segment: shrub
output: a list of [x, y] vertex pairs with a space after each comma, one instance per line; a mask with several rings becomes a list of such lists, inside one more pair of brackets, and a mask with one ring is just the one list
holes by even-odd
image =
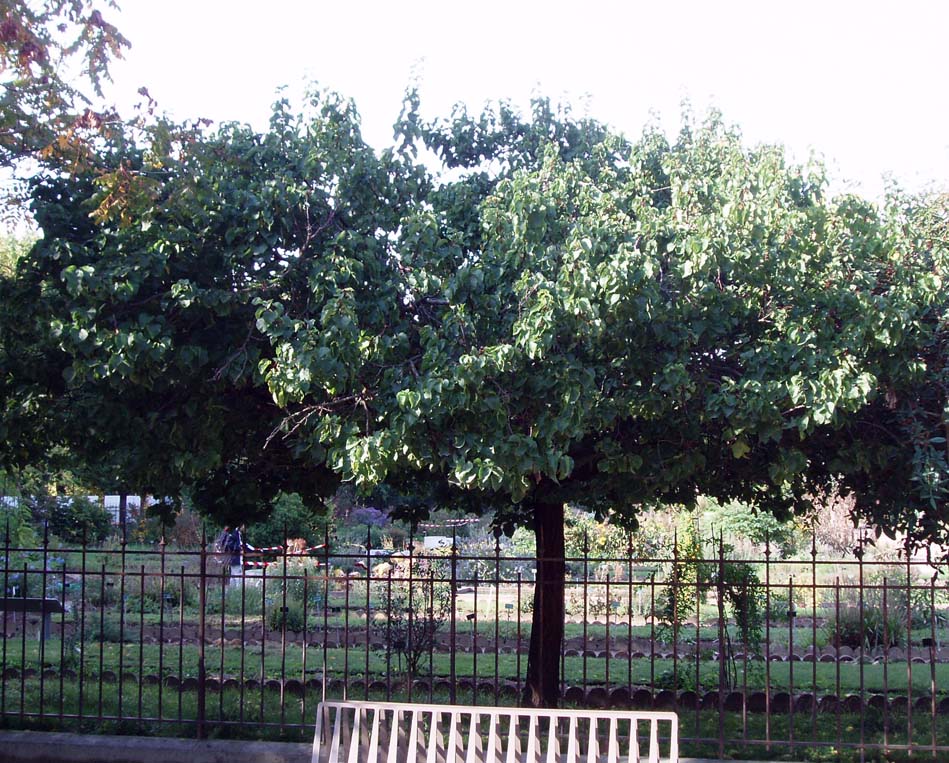
[[[164, 591], [159, 590], [155, 598], [164, 596], [164, 600], [170, 607], [177, 607], [182, 604], [186, 607], [196, 606], [199, 601], [199, 592], [198, 587], [194, 582], [194, 578], [184, 578], [174, 575], [169, 575], [165, 577]], [[208, 599], [214, 598], [209, 594]]]
[[150, 591], [146, 591], [143, 595], [137, 592], [126, 596], [125, 607], [126, 612], [133, 613], [156, 614], [160, 612], [161, 608], [161, 603]]
[[901, 623], [896, 613], [888, 611], [885, 618], [882, 608], [874, 606], [864, 606], [862, 621], [859, 607], [850, 607], [842, 608], [837, 616], [829, 620], [824, 627], [827, 643], [837, 646], [846, 646], [856, 650], [862, 647], [868, 649], [901, 645], [905, 638], [905, 625]]
[[85, 597], [88, 604], [93, 607], [100, 608], [111, 608], [119, 605], [119, 592], [118, 579], [113, 575], [102, 576], [95, 574], [87, 577], [85, 582], [86, 588]]
[[403, 528], [396, 525], [389, 525], [385, 530], [380, 541], [382, 548], [386, 548], [401, 549], [405, 547], [409, 539], [410, 535], [408, 531]]
[[247, 527], [245, 535], [248, 542], [256, 546], [265, 547], [284, 543], [287, 536], [304, 538], [310, 546], [323, 542], [327, 520], [325, 513], [309, 508], [298, 494], [281, 494], [274, 503], [273, 511], [265, 521], [252, 524]]
[[619, 615], [621, 609], [621, 603], [619, 598], [612, 594], [607, 598], [605, 586], [589, 586], [585, 587], [575, 586], [568, 589], [565, 595], [565, 613], [574, 616], [599, 617]]
[[689, 690], [693, 691], [700, 687], [696, 686], [695, 674], [694, 670], [689, 670], [683, 666], [677, 671], [667, 669], [659, 673], [655, 678], [654, 685], [656, 689], [667, 689], [677, 691]]
[[393, 583], [391, 591], [391, 598], [386, 601], [386, 617], [375, 620], [372, 629], [386, 644], [391, 654], [397, 655], [400, 666], [404, 657], [406, 673], [410, 676], [416, 676], [424, 658], [434, 650], [438, 634], [447, 623], [451, 609], [451, 597], [447, 586], [423, 581]]
[[275, 596], [280, 596], [281, 585], [285, 585], [287, 598], [302, 602], [307, 599], [310, 604], [316, 604], [321, 600], [324, 587], [323, 578], [317, 574], [318, 569], [316, 560], [303, 557], [287, 557], [284, 569], [284, 557], [279, 557], [277, 561], [273, 566], [273, 572], [268, 572], [268, 593], [275, 592]]
[[621, 558], [627, 555], [629, 548], [629, 533], [618, 525], [597, 520], [592, 513], [586, 512], [579, 508], [571, 507], [565, 517], [564, 535], [565, 539], [565, 554], [567, 558], [582, 559], [586, 557], [593, 558], [607, 557], [612, 558]]
[[[765, 614], [765, 594], [754, 568], [748, 563], [730, 561], [717, 563], [702, 558], [703, 545], [697, 525], [694, 521], [686, 525], [678, 549], [678, 556], [671, 566], [658, 602], [660, 622], [658, 634], [677, 643], [686, 620], [691, 617], [699, 618], [701, 604], [708, 594], [716, 594], [723, 610], [734, 622], [745, 651], [759, 649]], [[723, 628], [724, 641], [723, 647], [727, 664], [719, 677], [724, 688], [736, 687], [738, 675], [735, 650], [728, 628]], [[731, 547], [720, 548], [722, 553], [730, 553]]]
[[[884, 588], [886, 593], [887, 614], [898, 622], [901, 629], [905, 631], [908, 619], [913, 629], [930, 627], [934, 613], [938, 624], [943, 619], [941, 614], [932, 610], [931, 593], [928, 580], [911, 579], [908, 591], [905, 571], [897, 567], [883, 570], [877, 570], [869, 576], [869, 583], [876, 587], [867, 589], [864, 594], [864, 604], [882, 609]], [[937, 590], [944, 588], [940, 585]]]
[[[200, 544], [203, 530], [201, 517], [193, 510], [185, 506], [173, 514], [174, 519], [173, 523], [167, 526], [164, 532], [164, 536], [166, 543], [182, 548], [194, 548]], [[167, 504], [157, 504], [149, 507], [146, 511], [150, 514], [159, 512]]]
[[[834, 612], [825, 627], [828, 643], [837, 644], [858, 648], [861, 644], [868, 648], [901, 645], [906, 643], [908, 627], [915, 629], [930, 628], [934, 621], [939, 628], [944, 621], [944, 613], [932, 607], [940, 605], [939, 599], [934, 597], [928, 581], [911, 580], [907, 589], [906, 572], [898, 568], [878, 569], [868, 577], [867, 585], [859, 596], [850, 599], [847, 605], [840, 608], [839, 616]], [[863, 611], [863, 620], [861, 625], [860, 614], [861, 606]]]
[[[281, 631], [284, 627], [289, 631], [297, 633], [304, 631], [306, 626], [306, 620], [304, 606], [300, 601], [288, 598], [285, 605], [279, 600], [271, 606], [268, 618], [268, 625], [271, 631]], [[312, 628], [313, 622], [311, 617], [310, 625]]]
[[105, 508], [82, 496], [63, 499], [56, 499], [49, 503], [45, 510], [49, 531], [67, 543], [75, 544], [88, 543], [102, 543], [112, 532], [112, 516]]
[[520, 527], [516, 529], [511, 537], [510, 541], [513, 552], [519, 557], [529, 559], [533, 559], [536, 555], [536, 542], [534, 534], [526, 528]]
[[18, 502], [14, 505], [7, 504], [0, 506], [0, 525], [4, 539], [8, 536], [9, 544], [14, 547], [27, 548], [38, 546], [38, 539], [32, 523], [32, 517], [30, 509], [25, 503]]
[[80, 630], [77, 616], [74, 620], [73, 627], [63, 639], [60, 666], [62, 670], [78, 670], [81, 664], [83, 649], [82, 643], [80, 639]]
[[129, 542], [156, 544], [163, 540], [167, 544], [181, 548], [195, 548], [201, 543], [203, 525], [201, 517], [187, 505], [179, 506], [168, 500], [159, 500], [151, 503], [143, 508], [131, 505], [128, 517], [129, 525]]
[[[226, 615], [237, 617], [242, 615], [246, 618], [258, 617], [262, 614], [263, 600], [261, 588], [255, 585], [244, 585], [242, 586], [228, 586], [223, 589], [224, 593], [223, 608]], [[221, 615], [222, 601], [220, 590], [212, 589], [208, 594], [206, 602], [206, 610], [208, 614]]]
[[[134, 613], [143, 612], [149, 614], [158, 614], [164, 606], [177, 607], [180, 600], [179, 581], [167, 577], [164, 591], [162, 587], [162, 579], [157, 575], [148, 575], [142, 578], [130, 575], [126, 578], [125, 589], [125, 608], [127, 612]], [[113, 590], [117, 581], [113, 581]]]
[[767, 603], [768, 607], [768, 618], [771, 623], [785, 623], [789, 621], [792, 613], [797, 613], [799, 606], [799, 602], [795, 595], [793, 602], [786, 587], [777, 586], [773, 586], [770, 590]]
[[100, 618], [99, 614], [92, 614], [87, 617], [85, 632], [85, 639], [90, 642], [101, 643], [131, 643], [139, 641], [139, 630], [135, 624], [127, 622], [122, 624], [115, 614]]
[[721, 504], [711, 498], [702, 498], [699, 502], [699, 506], [703, 511], [703, 523], [710, 524], [716, 536], [723, 535], [733, 541], [743, 540], [758, 545], [769, 543], [772, 549], [777, 551], [782, 559], [793, 556], [805, 537], [793, 521], [781, 521], [767, 511], [756, 510], [749, 506], [737, 501]]

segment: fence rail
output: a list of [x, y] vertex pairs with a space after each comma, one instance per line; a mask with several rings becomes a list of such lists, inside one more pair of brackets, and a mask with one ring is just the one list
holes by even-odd
[[[534, 560], [493, 553], [469, 556], [456, 546], [427, 552], [414, 544], [394, 555], [366, 549], [347, 554], [328, 539], [324, 547], [298, 554], [284, 550], [258, 560], [269, 563], [234, 580], [209, 548], [134, 547], [120, 542], [115, 548], [3, 548], [0, 657], [0, 718], [8, 726], [187, 735], [263, 736], [308, 740], [320, 698], [512, 706], [519, 702], [530, 640]], [[734, 560], [720, 543], [716, 553], [698, 559], [675, 551], [667, 558], [605, 558], [587, 554], [567, 560], [565, 637], [561, 648], [561, 693], [565, 706], [677, 710], [683, 754], [802, 754], [815, 749], [845, 757], [874, 750], [922, 752], [945, 759], [949, 745], [949, 590], [934, 560], [909, 556], [872, 560], [864, 547], [851, 559], [777, 559], [767, 545], [760, 559]], [[64, 606], [33, 611], [22, 602], [49, 599]]]

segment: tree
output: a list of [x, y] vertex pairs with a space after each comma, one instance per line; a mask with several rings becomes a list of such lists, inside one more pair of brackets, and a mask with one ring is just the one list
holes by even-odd
[[[407, 300], [419, 307], [418, 350], [398, 392], [374, 398], [371, 433], [338, 439], [329, 451], [335, 470], [369, 484], [404, 469], [434, 472], [461, 488], [500, 499], [504, 520], [531, 522], [537, 537], [538, 572], [524, 702], [535, 705], [556, 704], [563, 617], [564, 502], [577, 499], [632, 526], [638, 508], [658, 503], [693, 504], [699, 495], [739, 501], [784, 517], [809, 507], [809, 497], [833, 485], [857, 497], [856, 511], [886, 528], [906, 531], [915, 539], [944, 536], [946, 469], [942, 442], [945, 419], [946, 241], [922, 245], [901, 209], [878, 210], [858, 197], [826, 198], [820, 167], [789, 167], [780, 148], [748, 148], [715, 118], [701, 128], [687, 124], [675, 145], [651, 131], [632, 147], [608, 134], [567, 159], [557, 140], [548, 140], [538, 161], [501, 177], [485, 196], [485, 175], [477, 173], [437, 189], [432, 204], [402, 226]], [[267, 382], [294, 407], [306, 401], [287, 370]], [[276, 339], [283, 355], [314, 337], [305, 329]], [[452, 204], [482, 197], [473, 226]], [[473, 124], [462, 117], [447, 132], [466, 141]]]
[[17, 236], [8, 234], [0, 238], [0, 279], [9, 279], [13, 277], [17, 263], [28, 251], [36, 239], [32, 236]]
[[[831, 488], [854, 496], [856, 512], [917, 539], [944, 537], [946, 525], [946, 244], [930, 205], [903, 200], [881, 211], [857, 197], [827, 198], [821, 168], [789, 165], [778, 147], [749, 148], [717, 119], [685, 126], [674, 144], [652, 130], [634, 143], [539, 100], [526, 120], [504, 105], [475, 119], [460, 111], [444, 122], [423, 123], [410, 93], [396, 150], [377, 154], [362, 142], [353, 105], [332, 96], [316, 100], [312, 119], [294, 118], [281, 103], [266, 134], [233, 125], [168, 146], [159, 162], [130, 141], [112, 143], [100, 160], [147, 179], [149, 191], [119, 214], [87, 217], [102, 195], [89, 173], [47, 177], [36, 187], [35, 204], [44, 232], [12, 287], [0, 345], [8, 347], [3, 440], [18, 454], [60, 440], [158, 496], [187, 490], [203, 510], [222, 519], [263, 515], [281, 490], [320, 499], [342, 478], [367, 491], [384, 481], [496, 514], [499, 529], [528, 524], [536, 533], [538, 568], [525, 703], [556, 705], [564, 604], [564, 504], [572, 500], [633, 530], [639, 509], [660, 503], [693, 504], [701, 494], [786, 516], [808, 508], [808, 497]], [[420, 147], [433, 149], [451, 172], [439, 179], [414, 161]]]
[[[96, 154], [91, 139], [101, 133], [116, 116], [96, 103], [103, 95], [102, 84], [110, 79], [109, 66], [130, 45], [117, 28], [108, 22], [97, 5], [112, 11], [116, 5], [110, 0], [100, 3], [89, 0], [1, 0], [0, 5], [0, 59], [2, 66], [3, 95], [0, 99], [0, 167], [16, 169], [27, 162], [27, 176], [32, 175], [38, 165], [55, 168], [65, 164], [73, 168], [93, 165]], [[23, 199], [23, 189], [9, 188], [4, 202], [18, 205]]]
[[112, 530], [112, 516], [108, 510], [84, 496], [74, 496], [67, 498], [57, 498], [49, 497], [44, 500], [44, 518], [48, 524], [49, 531], [67, 543], [76, 545], [100, 543], [108, 537]]
[[89, 216], [109, 193], [93, 170], [45, 174], [35, 184], [33, 209], [44, 234], [21, 265], [17, 280], [5, 286], [0, 346], [5, 347], [5, 414], [1, 424], [7, 460], [25, 464], [55, 444], [67, 442], [80, 459], [121, 483], [158, 496], [179, 497], [184, 490], [198, 508], [224, 522], [250, 521], [266, 515], [280, 493], [297, 493], [312, 505], [333, 492], [339, 480], [326, 463], [324, 445], [273, 436], [284, 419], [283, 401], [262, 383], [262, 367], [284, 368], [270, 340], [282, 329], [283, 315], [316, 304], [322, 340], [305, 357], [325, 360], [323, 366], [304, 372], [336, 390], [321, 404], [362, 411], [353, 394], [359, 369], [348, 361], [363, 340], [350, 316], [355, 304], [369, 312], [382, 354], [400, 340], [384, 336], [388, 313], [398, 312], [398, 296], [380, 286], [379, 271], [387, 266], [388, 240], [416, 181], [394, 158], [378, 157], [360, 140], [356, 110], [339, 98], [315, 99], [312, 118], [293, 118], [285, 104], [278, 104], [267, 135], [231, 124], [207, 135], [196, 129], [174, 144], [155, 140], [139, 147], [134, 134], [114, 135], [99, 157], [99, 165], [125, 168], [148, 183], [149, 192], [119, 214]]
[[[5, 222], [22, 223], [30, 196], [30, 180], [39, 170], [54, 173], [95, 170], [97, 160], [95, 139], [110, 130], [117, 116], [102, 105], [104, 83], [110, 80], [110, 66], [130, 44], [103, 14], [117, 8], [112, 0], [0, 0], [0, 82], [4, 86], [0, 102], [0, 166], [5, 174], [1, 213]], [[6, 288], [2, 282], [13, 277], [17, 263], [34, 242], [35, 233], [5, 236], [0, 252], [0, 289]], [[65, 460], [58, 456], [53, 464], [34, 464], [42, 471], [60, 471]], [[0, 345], [0, 375], [9, 372], [11, 366], [4, 348]]]

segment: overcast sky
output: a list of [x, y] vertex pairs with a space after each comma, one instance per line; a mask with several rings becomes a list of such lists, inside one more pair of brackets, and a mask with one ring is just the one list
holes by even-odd
[[176, 116], [246, 121], [263, 128], [276, 89], [283, 84], [297, 91], [306, 77], [354, 99], [363, 117], [365, 137], [377, 147], [388, 145], [404, 89], [417, 72], [426, 115], [448, 114], [453, 103], [463, 101], [476, 110], [488, 99], [507, 98], [524, 106], [534, 92], [573, 102], [575, 108], [635, 137], [653, 113], [672, 131], [678, 126], [681, 101], [688, 98], [697, 112], [718, 106], [728, 122], [738, 124], [749, 142], [782, 142], [802, 161], [812, 149], [825, 158], [839, 188], [851, 186], [873, 196], [881, 193], [883, 173], [891, 173], [908, 188], [949, 185], [949, 105], [947, 99], [949, 3], [943, 0], [890, 2], [838, 0], [691, 2], [686, 0], [568, 3], [483, 0], [475, 2], [272, 0], [124, 0], [117, 23], [134, 47], [115, 68], [114, 99], [127, 106], [139, 86], [145, 85], [163, 108]]

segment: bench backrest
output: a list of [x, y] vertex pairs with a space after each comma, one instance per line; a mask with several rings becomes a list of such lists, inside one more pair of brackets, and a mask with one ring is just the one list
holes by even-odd
[[62, 604], [59, 600], [48, 598], [32, 598], [14, 597], [0, 597], [0, 611], [12, 612], [45, 613], [43, 614], [56, 613], [63, 613], [64, 609]]
[[534, 709], [393, 703], [324, 701], [318, 707], [311, 763], [654, 763], [678, 761], [678, 719], [674, 712]]

